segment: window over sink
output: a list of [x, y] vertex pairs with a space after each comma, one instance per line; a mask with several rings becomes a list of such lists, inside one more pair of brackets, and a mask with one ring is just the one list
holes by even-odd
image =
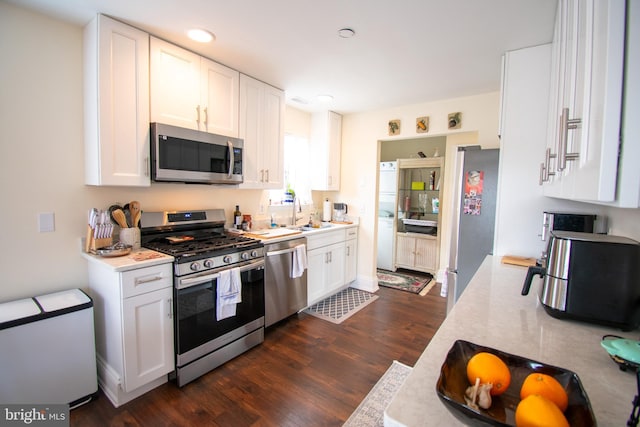
[[288, 190], [293, 190], [298, 199], [302, 205], [312, 205], [310, 171], [311, 165], [309, 155], [309, 142], [308, 138], [291, 134], [285, 134], [284, 143], [284, 187], [280, 190], [270, 190], [269, 196], [273, 205], [286, 203]]

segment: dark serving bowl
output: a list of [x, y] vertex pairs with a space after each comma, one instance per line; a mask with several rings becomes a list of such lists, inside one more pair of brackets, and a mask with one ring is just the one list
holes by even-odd
[[[462, 340], [457, 340], [449, 351], [441, 369], [441, 373], [436, 386], [437, 395], [453, 415], [466, 425], [481, 426], [515, 426], [515, 411], [520, 399], [520, 389], [525, 378], [532, 372], [538, 372], [552, 376], [562, 384], [567, 392], [569, 405], [564, 414], [571, 426], [591, 427], [597, 425], [588, 397], [577, 375], [571, 371], [524, 358]], [[466, 366], [469, 359], [478, 352], [488, 352], [499, 356], [509, 367], [511, 375], [511, 383], [507, 390], [501, 395], [492, 397], [492, 406], [486, 410], [475, 410], [466, 405], [464, 395], [466, 388], [470, 385], [466, 373]]]

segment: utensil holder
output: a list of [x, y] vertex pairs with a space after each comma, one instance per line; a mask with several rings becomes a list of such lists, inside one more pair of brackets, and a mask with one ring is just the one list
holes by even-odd
[[85, 251], [88, 253], [94, 253], [95, 255], [97, 249], [104, 247], [109, 246], [113, 243], [112, 237], [104, 238], [100, 238], [96, 239], [95, 237], [94, 230], [87, 224], [87, 230], [85, 246]]
[[131, 245], [133, 250], [140, 249], [141, 245], [141, 236], [140, 229], [136, 227], [129, 228], [121, 228], [119, 235], [119, 241], [124, 244]]

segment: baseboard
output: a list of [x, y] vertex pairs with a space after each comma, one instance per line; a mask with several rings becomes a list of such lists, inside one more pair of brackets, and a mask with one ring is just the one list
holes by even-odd
[[169, 381], [166, 374], [157, 379], [130, 392], [126, 392], [121, 388], [122, 381], [120, 375], [97, 354], [98, 384], [103, 391], [105, 395], [116, 408], [136, 398], [161, 385]]
[[377, 276], [369, 276], [357, 275], [356, 280], [349, 284], [350, 287], [372, 293], [378, 292], [379, 288], [378, 283]]

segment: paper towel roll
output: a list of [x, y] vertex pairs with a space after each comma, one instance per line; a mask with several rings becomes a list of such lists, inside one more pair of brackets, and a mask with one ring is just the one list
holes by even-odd
[[332, 212], [331, 202], [327, 198], [323, 203], [323, 212], [322, 221], [328, 222], [331, 221], [331, 210]]

